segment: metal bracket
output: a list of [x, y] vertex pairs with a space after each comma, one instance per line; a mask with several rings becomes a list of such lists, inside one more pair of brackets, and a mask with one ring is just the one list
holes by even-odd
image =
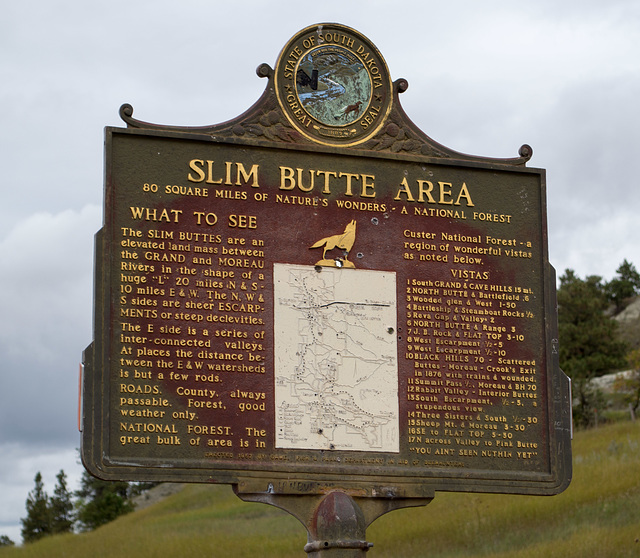
[[241, 492], [235, 484], [234, 491], [238, 497], [245, 501], [265, 503], [282, 509], [298, 519], [307, 528], [308, 542], [303, 548], [310, 558], [362, 558], [374, 544], [366, 541], [366, 529], [377, 518], [391, 511], [407, 507], [425, 506], [431, 502], [433, 498], [377, 498], [352, 496], [343, 490], [332, 490], [325, 494], [276, 494], [268, 492], [256, 493]]

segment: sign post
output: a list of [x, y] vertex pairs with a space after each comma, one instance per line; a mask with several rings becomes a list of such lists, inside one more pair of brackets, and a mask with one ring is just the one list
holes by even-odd
[[[559, 368], [554, 271], [547, 258], [545, 170], [525, 166], [533, 152], [525, 145], [514, 159], [491, 159], [460, 154], [434, 142], [409, 120], [398, 101], [408, 82], [392, 82], [383, 57], [365, 36], [340, 24], [323, 24], [301, 30], [284, 48], [274, 69], [261, 64], [257, 74], [269, 80], [263, 96], [243, 116], [223, 124], [194, 128], [155, 125], [136, 120], [128, 104], [120, 110], [128, 128], [106, 128], [105, 219], [96, 239], [95, 337], [84, 353], [82, 458], [88, 471], [104, 479], [230, 483], [241, 498], [278, 505], [299, 518], [310, 532], [307, 551], [357, 557], [369, 547], [363, 537], [367, 525], [384, 512], [408, 505], [424, 505], [439, 491], [557, 494], [569, 485], [571, 474], [571, 418], [569, 381]], [[334, 525], [348, 508], [352, 524]]]

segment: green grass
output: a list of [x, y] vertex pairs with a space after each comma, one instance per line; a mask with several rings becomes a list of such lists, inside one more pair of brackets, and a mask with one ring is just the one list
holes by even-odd
[[[367, 532], [367, 539], [376, 545], [368, 554], [372, 558], [458, 558], [538, 558], [542, 557], [583, 558], [619, 558], [640, 556], [640, 425], [640, 421], [612, 423], [595, 430], [578, 432], [574, 441], [574, 478], [569, 488], [559, 496], [547, 497], [438, 493], [430, 506], [393, 511], [373, 523]], [[0, 558], [118, 558], [125, 556], [140, 558], [261, 557], [285, 558], [305, 556], [306, 531], [297, 520], [272, 507], [239, 501], [228, 486], [190, 485], [180, 492], [153, 506], [126, 516], [91, 533], [51, 537], [22, 547], [0, 549]]]

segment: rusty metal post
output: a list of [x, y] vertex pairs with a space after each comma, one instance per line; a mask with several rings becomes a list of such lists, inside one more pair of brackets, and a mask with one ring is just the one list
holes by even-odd
[[388, 512], [397, 509], [427, 505], [432, 501], [432, 497], [413, 498], [395, 497], [372, 497], [351, 495], [346, 491], [336, 489], [323, 494], [275, 494], [271, 492], [263, 492], [243, 491], [241, 483], [233, 486], [235, 493], [244, 501], [258, 502], [276, 506], [297, 518], [306, 527], [308, 539], [304, 549], [310, 558], [364, 558], [373, 544], [366, 540], [366, 529], [375, 519]]
[[366, 524], [364, 514], [354, 500], [347, 493], [340, 491], [333, 491], [324, 497], [316, 508], [310, 523], [307, 528], [309, 541], [304, 548], [310, 558], [334, 557], [339, 558], [362, 558], [373, 544], [365, 541]]

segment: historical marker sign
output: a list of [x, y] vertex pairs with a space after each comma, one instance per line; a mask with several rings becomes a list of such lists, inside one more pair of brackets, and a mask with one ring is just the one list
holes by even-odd
[[517, 160], [482, 159], [455, 153], [425, 137], [403, 114], [397, 96], [407, 85], [401, 80], [392, 85], [383, 58], [368, 40], [349, 28], [329, 23], [301, 31], [283, 50], [275, 70], [261, 65], [258, 73], [270, 79], [264, 95], [241, 119], [209, 128], [179, 129], [146, 124], [132, 118], [131, 107], [122, 107], [129, 129], [106, 128], [105, 223], [96, 240], [95, 340], [85, 353], [83, 457], [88, 469], [100, 477], [255, 484], [279, 493], [320, 492], [331, 486], [417, 497], [436, 489], [554, 494], [564, 489], [570, 481], [570, 415], [568, 381], [558, 368], [554, 271], [548, 263], [544, 170], [526, 167], [527, 148]]

